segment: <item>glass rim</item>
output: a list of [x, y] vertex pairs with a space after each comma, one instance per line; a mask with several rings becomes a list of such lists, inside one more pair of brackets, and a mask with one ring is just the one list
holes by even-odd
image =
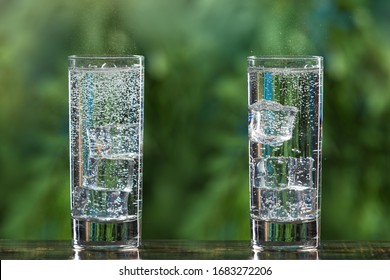
[[323, 56], [313, 55], [253, 55], [251, 56], [247, 56], [248, 60], [308, 60], [312, 59], [319, 60], [323, 60]]
[[144, 56], [135, 54], [133, 55], [90, 55], [86, 54], [88, 55], [69, 55], [68, 58], [69, 60], [73, 59], [84, 60], [115, 60], [132, 59], [136, 59], [134, 58], [140, 59], [144, 59]]

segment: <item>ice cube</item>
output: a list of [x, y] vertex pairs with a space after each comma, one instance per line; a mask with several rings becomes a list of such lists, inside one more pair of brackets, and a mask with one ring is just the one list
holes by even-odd
[[91, 189], [83, 188], [76, 188], [73, 192], [74, 201], [73, 210], [73, 216], [83, 217], [103, 219], [123, 219], [133, 212], [133, 205], [131, 205], [132, 202], [131, 193], [127, 192], [119, 191], [99, 191]]
[[289, 169], [289, 186], [298, 188], [300, 187], [311, 188], [313, 185], [313, 167], [314, 159], [312, 158], [290, 158]]
[[280, 146], [286, 141], [292, 138], [292, 133], [294, 126], [295, 119], [298, 109], [292, 106], [284, 106], [274, 101], [266, 100], [263, 99], [249, 106], [249, 136], [251, 141], [273, 146]]
[[255, 186], [263, 188], [277, 188], [286, 187], [288, 183], [288, 173], [289, 175], [288, 166], [289, 161], [288, 158], [278, 157], [271, 157], [269, 158], [259, 158], [256, 164], [255, 169]]
[[101, 158], [95, 159], [89, 157], [87, 169], [85, 172], [85, 174], [83, 186], [90, 189], [103, 190], [128, 191], [132, 191], [135, 186], [137, 181], [138, 167], [136, 160], [130, 159], [115, 159]]
[[88, 129], [87, 130], [88, 145], [89, 147], [90, 157], [97, 158], [106, 155], [110, 154], [110, 153], [112, 149], [112, 138], [110, 134], [110, 127], [108, 126], [100, 126], [96, 127], [92, 127]]
[[110, 130], [110, 134], [112, 138], [112, 149], [110, 152], [110, 156], [115, 157], [121, 157], [121, 158], [125, 157], [132, 158], [136, 157], [139, 150], [139, 124], [133, 124], [131, 125], [124, 125], [112, 126]]
[[258, 212], [261, 219], [271, 220], [286, 221], [313, 219], [315, 216], [316, 191], [313, 187], [300, 190], [292, 189], [284, 189], [280, 190], [276, 189], [261, 189], [261, 193]]
[[110, 125], [94, 127], [87, 129], [88, 144], [89, 145], [90, 157], [99, 158], [99, 157], [112, 158], [134, 158], [137, 156], [139, 149], [139, 124], [131, 124], [129, 125]]
[[282, 157], [268, 157], [264, 158], [262, 157], [254, 160], [254, 187], [261, 188], [281, 188], [285, 187], [294, 188], [309, 188], [313, 187], [313, 158], [304, 158]]

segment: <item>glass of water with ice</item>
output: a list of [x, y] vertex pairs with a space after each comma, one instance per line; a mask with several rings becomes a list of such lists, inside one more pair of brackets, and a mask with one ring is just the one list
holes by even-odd
[[314, 56], [250, 56], [248, 60], [248, 127], [249, 149], [250, 200], [251, 240], [253, 249], [268, 250], [303, 250], [314, 249], [319, 246], [320, 234], [321, 159], [322, 155], [322, 131], [323, 61], [322, 57]]
[[96, 56], [69, 56], [69, 107], [70, 153], [71, 206], [73, 245], [75, 249], [126, 249], [139, 247], [141, 238], [142, 188], [142, 181], [144, 88], [144, 60], [143, 56], [132, 55], [119, 57], [109, 56], [102, 57]]

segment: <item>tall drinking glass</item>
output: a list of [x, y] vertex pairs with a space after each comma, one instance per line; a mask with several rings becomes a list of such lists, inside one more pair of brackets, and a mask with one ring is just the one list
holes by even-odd
[[284, 57], [278, 56], [260, 57], [250, 56], [248, 60], [248, 105], [249, 121], [248, 125], [249, 151], [250, 201], [251, 236], [252, 247], [256, 249], [271, 250], [301, 250], [318, 248], [320, 235], [320, 212], [322, 133], [323, 63], [322, 57], [314, 56], [296, 56]]
[[103, 249], [135, 248], [140, 245], [141, 235], [143, 138], [144, 58], [140, 56], [108, 57], [82, 56], [69, 56], [69, 63], [70, 161], [71, 199], [71, 209], [73, 244], [74, 248]]

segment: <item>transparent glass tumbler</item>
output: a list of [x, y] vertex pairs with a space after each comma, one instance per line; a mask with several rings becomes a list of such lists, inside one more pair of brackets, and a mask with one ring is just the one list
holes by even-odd
[[144, 57], [135, 55], [121, 57], [69, 56], [69, 105], [71, 210], [73, 247], [77, 249], [126, 249], [139, 247], [141, 238], [142, 198], [142, 177], [144, 105]]
[[251, 241], [253, 249], [268, 250], [303, 250], [314, 249], [319, 246], [320, 234], [321, 159], [322, 155], [322, 126], [323, 72], [323, 58], [316, 56], [270, 56], [262, 57], [250, 56], [248, 60], [248, 124], [249, 154]]

